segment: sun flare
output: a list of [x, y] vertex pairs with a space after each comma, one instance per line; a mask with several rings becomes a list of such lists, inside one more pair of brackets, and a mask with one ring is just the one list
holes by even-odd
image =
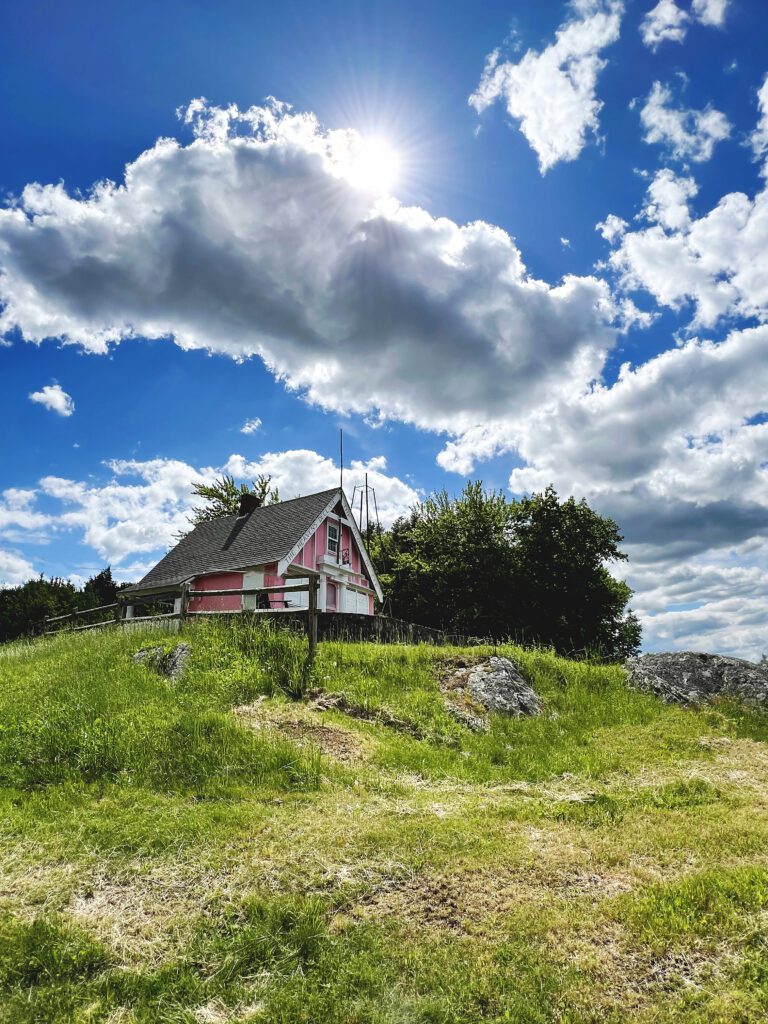
[[398, 153], [390, 143], [381, 138], [367, 138], [359, 137], [344, 162], [343, 171], [344, 177], [355, 187], [380, 195], [389, 194], [397, 184], [400, 175], [401, 163]]

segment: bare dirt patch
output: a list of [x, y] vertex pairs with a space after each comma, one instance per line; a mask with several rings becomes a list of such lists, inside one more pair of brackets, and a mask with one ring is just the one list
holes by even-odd
[[246, 705], [233, 709], [238, 718], [251, 728], [258, 730], [266, 729], [278, 732], [294, 742], [299, 746], [313, 745], [319, 748], [323, 754], [341, 762], [348, 763], [363, 760], [366, 755], [366, 745], [360, 736], [351, 730], [323, 722], [319, 715], [305, 708], [288, 711], [265, 706], [265, 702], [261, 701], [251, 705]]
[[482, 930], [484, 920], [506, 913], [524, 904], [546, 903], [553, 899], [588, 897], [596, 902], [632, 887], [628, 878], [565, 868], [549, 874], [545, 880], [538, 879], [525, 864], [513, 867], [497, 866], [442, 875], [424, 874], [401, 881], [385, 882], [351, 912], [354, 917], [395, 917], [399, 920], [455, 932]]

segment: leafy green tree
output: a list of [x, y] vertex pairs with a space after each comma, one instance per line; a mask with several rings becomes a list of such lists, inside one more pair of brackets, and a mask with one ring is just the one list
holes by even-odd
[[548, 487], [543, 494], [535, 494], [510, 504], [515, 587], [512, 614], [517, 635], [550, 645], [562, 653], [596, 653], [622, 659], [640, 648], [641, 628], [636, 616], [626, 609], [632, 593], [627, 584], [611, 575], [606, 564], [628, 559], [619, 546], [623, 538], [615, 521], [592, 510], [584, 499], [577, 501], [572, 497], [562, 502], [553, 487]]
[[79, 606], [83, 608], [104, 606], [117, 602], [118, 587], [113, 579], [110, 565], [85, 582], [82, 592], [82, 599]]
[[209, 521], [238, 513], [240, 500], [243, 495], [254, 495], [259, 506], [278, 503], [280, 500], [277, 488], [271, 487], [271, 476], [261, 475], [249, 485], [245, 483], [238, 485], [232, 476], [225, 475], [210, 484], [201, 483], [194, 486], [193, 491], [195, 496], [204, 500], [205, 504], [192, 509], [190, 521], [193, 526]]
[[[116, 601], [119, 588], [112, 578], [110, 566], [88, 579], [80, 591], [70, 581], [59, 578], [45, 579], [42, 575], [19, 586], [0, 589], [0, 642], [11, 640], [38, 631], [45, 618], [68, 614], [76, 610], [97, 607], [112, 604]], [[92, 622], [112, 618], [113, 613], [109, 611], [100, 615], [90, 616], [87, 621]]]
[[72, 583], [59, 578], [45, 579], [42, 575], [19, 586], [0, 590], [0, 641], [8, 641], [27, 634], [39, 627], [44, 618], [69, 613], [78, 606], [78, 592]]
[[458, 498], [453, 499], [443, 490], [412, 509], [410, 515], [394, 524], [391, 531], [373, 539], [371, 551], [393, 614], [398, 617], [459, 633], [479, 635], [502, 632], [508, 617], [496, 602], [509, 599], [509, 584], [513, 564], [509, 541], [509, 507], [501, 493], [485, 492], [480, 482], [468, 484]]
[[454, 632], [479, 636], [512, 637], [522, 642], [552, 646], [562, 653], [597, 653], [610, 658], [623, 658], [640, 646], [640, 626], [634, 614], [626, 610], [631, 593], [627, 584], [612, 577], [606, 565], [627, 558], [619, 547], [622, 537], [615, 522], [596, 513], [584, 501], [560, 500], [553, 488], [519, 501], [508, 501], [501, 492], [486, 492], [480, 482], [468, 483], [460, 495], [452, 499], [445, 491], [430, 497], [393, 525], [391, 530], [372, 539], [371, 550], [386, 594], [385, 609], [395, 616]]

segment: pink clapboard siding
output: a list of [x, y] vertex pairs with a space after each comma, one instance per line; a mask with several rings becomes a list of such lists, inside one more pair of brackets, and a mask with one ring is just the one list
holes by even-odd
[[317, 533], [309, 538], [307, 542], [298, 554], [293, 560], [292, 564], [312, 568], [316, 568], [316, 539]]
[[[197, 590], [243, 589], [243, 572], [223, 572], [199, 577], [193, 580], [192, 589]], [[189, 605], [189, 611], [240, 611], [242, 607], [242, 598], [239, 594], [231, 596], [219, 596], [192, 598]]]

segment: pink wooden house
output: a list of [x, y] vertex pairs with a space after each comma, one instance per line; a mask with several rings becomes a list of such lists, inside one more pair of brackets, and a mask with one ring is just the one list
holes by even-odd
[[[309, 570], [319, 575], [318, 610], [373, 615], [375, 599], [383, 600], [381, 587], [344, 492], [338, 488], [262, 507], [256, 506], [251, 495], [242, 496], [239, 513], [195, 526], [136, 586], [125, 589], [126, 598], [175, 597], [178, 610], [182, 585], [186, 583], [193, 590], [245, 589], [278, 586]], [[192, 598], [189, 611], [293, 611], [308, 606], [308, 593], [282, 593], [278, 591], [267, 595], [231, 595]], [[134, 614], [129, 604], [127, 616]]]

